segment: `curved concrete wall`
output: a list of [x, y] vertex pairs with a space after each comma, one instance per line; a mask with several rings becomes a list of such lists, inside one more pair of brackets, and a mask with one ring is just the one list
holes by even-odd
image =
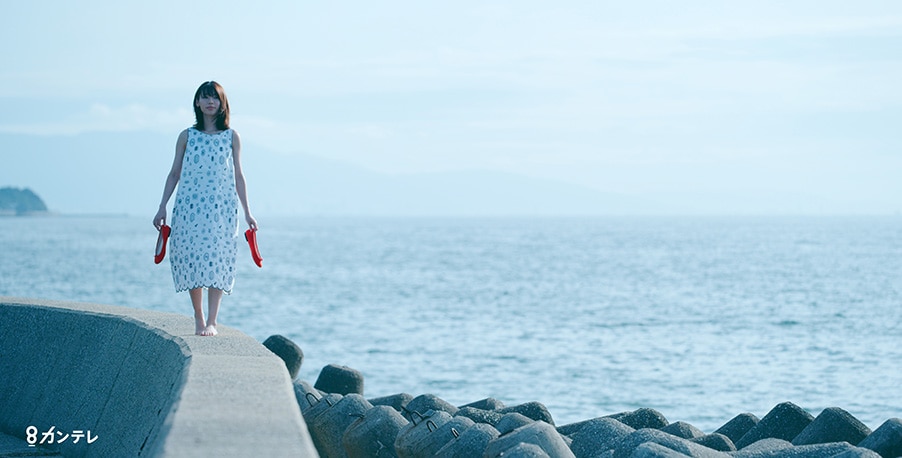
[[296, 403], [291, 382], [283, 362], [251, 337], [223, 325], [215, 338], [193, 336], [193, 319], [188, 316], [111, 306], [0, 297], [0, 431], [25, 440], [27, 427], [34, 426], [42, 433], [54, 428], [64, 434], [89, 430], [96, 440], [89, 445], [84, 437], [77, 444], [72, 437], [53, 446], [65, 456], [253, 456], [261, 454], [283, 456], [317, 456]]

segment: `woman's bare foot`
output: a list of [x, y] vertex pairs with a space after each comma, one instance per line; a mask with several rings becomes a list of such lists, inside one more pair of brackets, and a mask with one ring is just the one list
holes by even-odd
[[199, 318], [195, 317], [196, 324], [195, 335], [201, 336], [206, 334], [204, 334], [204, 333], [206, 329], [205, 323], [203, 319], [204, 318]]
[[202, 331], [199, 335], [204, 336], [216, 336], [218, 333], [214, 325], [207, 325]]

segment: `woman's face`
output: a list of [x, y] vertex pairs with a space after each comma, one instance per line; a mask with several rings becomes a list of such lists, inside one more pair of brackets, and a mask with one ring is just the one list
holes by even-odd
[[213, 94], [214, 95], [203, 95], [199, 97], [195, 104], [206, 115], [214, 116], [218, 114], [221, 106], [221, 102], [217, 95]]

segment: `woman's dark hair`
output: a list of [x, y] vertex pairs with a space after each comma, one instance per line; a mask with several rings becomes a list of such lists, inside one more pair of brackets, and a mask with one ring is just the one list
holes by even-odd
[[225, 130], [229, 128], [229, 119], [230, 113], [228, 100], [222, 86], [218, 83], [214, 81], [207, 81], [200, 85], [195, 94], [193, 104], [196, 120], [194, 127], [200, 130], [205, 130], [203, 113], [197, 105], [198, 100], [203, 97], [214, 96], [220, 100], [221, 105], [218, 113], [215, 119], [217, 130]]

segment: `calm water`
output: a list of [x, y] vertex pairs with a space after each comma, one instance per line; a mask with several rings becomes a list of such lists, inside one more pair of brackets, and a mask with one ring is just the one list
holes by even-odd
[[[271, 334], [283, 334], [297, 342], [306, 354], [301, 376], [313, 383], [324, 364], [351, 365], [366, 375], [366, 396], [433, 393], [457, 405], [492, 396], [510, 405], [535, 400], [546, 404], [559, 425], [640, 407], [657, 408], [671, 421], [685, 420], [709, 432], [742, 411], [762, 416], [777, 403], [790, 400], [817, 415], [824, 407], [841, 406], [874, 429], [888, 418], [902, 416], [902, 218], [696, 218], [508, 219], [261, 219], [260, 244], [265, 260], [261, 270], [242, 252], [234, 295], [224, 298], [221, 321], [262, 341]], [[156, 235], [149, 218], [0, 218], [0, 295], [97, 302], [191, 314], [187, 294], [174, 295], [168, 262], [154, 266], [151, 258]]]

